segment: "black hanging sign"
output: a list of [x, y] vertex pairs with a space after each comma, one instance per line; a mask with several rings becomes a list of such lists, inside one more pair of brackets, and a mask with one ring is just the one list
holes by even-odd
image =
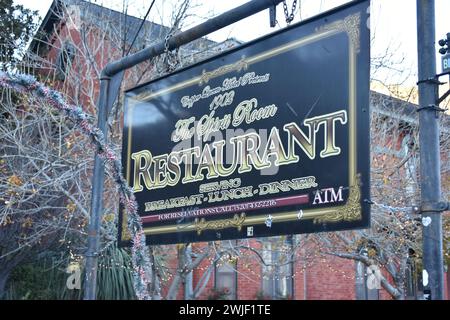
[[[369, 227], [370, 222], [369, 193], [369, 38], [368, 1], [344, 6], [239, 47], [126, 92], [122, 157], [125, 176], [136, 195], [148, 244], [161, 244], [205, 241], [339, 230]], [[129, 239], [126, 229], [126, 215], [121, 214], [120, 240], [124, 245]]]

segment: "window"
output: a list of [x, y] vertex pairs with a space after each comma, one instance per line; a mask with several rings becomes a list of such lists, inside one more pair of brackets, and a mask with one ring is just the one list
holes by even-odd
[[263, 247], [262, 257], [265, 263], [262, 268], [262, 294], [264, 298], [277, 299], [289, 299], [293, 297], [293, 282], [292, 278], [293, 272], [293, 268], [291, 256], [292, 250], [292, 236], [286, 237], [277, 237], [264, 240]]
[[407, 159], [405, 165], [406, 183], [407, 181], [406, 188], [406, 195], [410, 198], [414, 199], [417, 192], [416, 187], [417, 183], [416, 178], [417, 170], [416, 166], [417, 160], [414, 154], [414, 141], [412, 135], [407, 132], [402, 140], [402, 146], [404, 159]]
[[[379, 289], [375, 288], [371, 289], [369, 289], [366, 284], [366, 299], [369, 300], [379, 300]], [[365, 283], [367, 284], [369, 274], [367, 270], [369, 268], [366, 268], [366, 271], [364, 279]]]
[[61, 48], [56, 61], [56, 66], [57, 70], [56, 75], [59, 80], [65, 80], [67, 72], [70, 70], [71, 64], [75, 56], [75, 48], [74, 46], [71, 42], [68, 41], [64, 42]]
[[411, 300], [416, 300], [419, 295], [420, 286], [421, 282], [418, 278], [419, 273], [417, 269], [416, 260], [417, 258], [414, 249], [409, 249], [408, 259], [405, 271], [405, 287], [406, 299]]
[[367, 267], [363, 262], [357, 261], [355, 266], [356, 268], [355, 284], [356, 286], [356, 300], [380, 300], [380, 290], [374, 286], [373, 288], [369, 288], [368, 285], [369, 276], [376, 276], [376, 270], [380, 269], [374, 266], [371, 268]]
[[[229, 259], [232, 257], [228, 254], [225, 254], [215, 265], [215, 290], [217, 295], [219, 299], [233, 300], [237, 300], [237, 277], [236, 264], [235, 260]], [[231, 248], [233, 242], [227, 241], [222, 243], [224, 249]]]

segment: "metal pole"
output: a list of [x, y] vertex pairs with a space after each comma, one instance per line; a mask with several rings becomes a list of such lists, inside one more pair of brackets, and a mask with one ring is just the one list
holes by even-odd
[[[100, 228], [103, 206], [102, 202], [104, 182], [104, 162], [96, 153], [95, 157], [94, 170], [92, 180], [91, 214], [88, 230], [88, 237], [86, 257], [85, 289], [84, 296], [84, 300], [96, 300], [96, 294], [97, 265], [99, 245]], [[98, 127], [103, 133], [106, 139], [107, 133], [107, 120], [108, 114], [107, 109], [108, 97], [108, 93], [110, 81], [107, 77], [100, 80], [100, 91], [98, 105]]]
[[[207, 35], [220, 29], [250, 16], [263, 10], [281, 3], [284, 0], [253, 0], [206, 21], [192, 28], [171, 37], [167, 44], [170, 51], [180, 46]], [[138, 64], [161, 54], [166, 50], [165, 41], [161, 41], [161, 42], [118, 60], [110, 63], [103, 69], [102, 73], [107, 76], [111, 76], [123, 70], [128, 69]]]
[[[419, 97], [420, 112], [419, 117], [420, 130], [419, 134], [420, 150], [421, 201], [423, 206], [428, 205], [434, 207], [439, 203], [441, 192], [439, 138], [439, 128], [437, 112], [433, 109], [438, 98], [435, 77], [436, 73], [435, 42], [435, 0], [417, 0], [417, 21], [418, 55]], [[428, 277], [428, 283], [424, 282], [424, 290], [428, 291], [432, 300], [443, 300], [443, 257], [442, 222], [441, 211], [425, 211], [421, 216], [432, 223], [423, 225], [423, 258], [424, 278]]]
[[[104, 166], [103, 162], [96, 153], [92, 183], [91, 216], [88, 228], [88, 247], [86, 255], [86, 271], [84, 300], [96, 300], [96, 281], [99, 244], [100, 223], [102, 214], [102, 202], [104, 178]], [[182, 45], [190, 42], [222, 28], [282, 2], [284, 0], [254, 0], [206, 21], [199, 25], [173, 36], [167, 43], [169, 51]], [[114, 102], [109, 93], [110, 87], [110, 79], [119, 73], [136, 65], [164, 53], [166, 49], [166, 41], [161, 42], [116, 61], [110, 63], [101, 71], [100, 92], [98, 106], [98, 127], [107, 139], [107, 123], [108, 111]]]

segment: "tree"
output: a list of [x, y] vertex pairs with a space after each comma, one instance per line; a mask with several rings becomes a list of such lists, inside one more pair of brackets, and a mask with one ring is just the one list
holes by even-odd
[[5, 283], [12, 270], [18, 265], [36, 257], [40, 252], [63, 245], [66, 241], [70, 241], [74, 233], [83, 233], [82, 228], [86, 223], [89, 216], [82, 203], [82, 190], [87, 187], [85, 182], [86, 175], [85, 171], [89, 168], [89, 159], [79, 145], [74, 144], [74, 140], [83, 141], [83, 137], [78, 137], [72, 122], [48, 106], [30, 97], [13, 97], [9, 90], [2, 90], [0, 102], [1, 109], [0, 144], [0, 169], [2, 173], [0, 179], [0, 199], [2, 203], [0, 207], [0, 293], [2, 296]]
[[[78, 133], [72, 122], [47, 105], [43, 105], [29, 97], [16, 97], [8, 90], [2, 90], [2, 119], [0, 148], [1, 160], [0, 197], [3, 202], [0, 208], [0, 297], [4, 292], [5, 285], [12, 270], [18, 266], [36, 259], [39, 253], [51, 248], [65, 252], [64, 259], [69, 260], [71, 255], [83, 255], [86, 249], [85, 227], [89, 219], [90, 189], [93, 149], [86, 148], [88, 140]], [[47, 37], [38, 37], [37, 41], [55, 53], [44, 56], [33, 52], [27, 52], [22, 61], [20, 68], [31, 67], [39, 78], [51, 86], [60, 90], [73, 104], [81, 106], [95, 117], [98, 84], [97, 80], [106, 62], [120, 58], [130, 47], [126, 39], [132, 39], [136, 33], [124, 26], [126, 21], [118, 20], [115, 12], [104, 10], [100, 19], [94, 12], [88, 11], [81, 22], [78, 7], [62, 2], [62, 9], [55, 12], [63, 28], [54, 34], [54, 42], [49, 42]], [[114, 178], [108, 175], [106, 178], [104, 216], [101, 227], [102, 243], [101, 253], [109, 254], [107, 249], [115, 243], [117, 231], [115, 214], [118, 210], [117, 193]], [[135, 69], [133, 76], [125, 77], [125, 83], [135, 85], [168, 70], [168, 60], [173, 68], [179, 61], [179, 56], [166, 52], [168, 59], [160, 58]], [[187, 0], [175, 7], [172, 28], [161, 28], [162, 32], [144, 45], [163, 39], [165, 35], [177, 32], [191, 2]], [[116, 112], [111, 121], [110, 139], [116, 143], [116, 151], [120, 150], [120, 114]], [[140, 41], [150, 35], [155, 36], [154, 24], [144, 26], [139, 35]], [[116, 43], [125, 43], [123, 50], [117, 50]], [[6, 63], [11, 66], [14, 57], [10, 56]], [[82, 2], [81, 5], [96, 5]], [[121, 271], [130, 273], [129, 268]]]
[[38, 13], [25, 8], [21, 5], [14, 5], [12, 0], [0, 0], [0, 67], [4, 70], [12, 66], [19, 61], [29, 41], [33, 36], [38, 24]]

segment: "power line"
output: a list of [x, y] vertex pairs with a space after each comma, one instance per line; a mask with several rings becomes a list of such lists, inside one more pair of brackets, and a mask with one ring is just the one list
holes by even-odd
[[155, 0], [153, 0], [142, 21], [137, 31], [129, 48], [126, 55], [128, 55], [130, 52], [141, 30], [152, 8], [155, 2]]

